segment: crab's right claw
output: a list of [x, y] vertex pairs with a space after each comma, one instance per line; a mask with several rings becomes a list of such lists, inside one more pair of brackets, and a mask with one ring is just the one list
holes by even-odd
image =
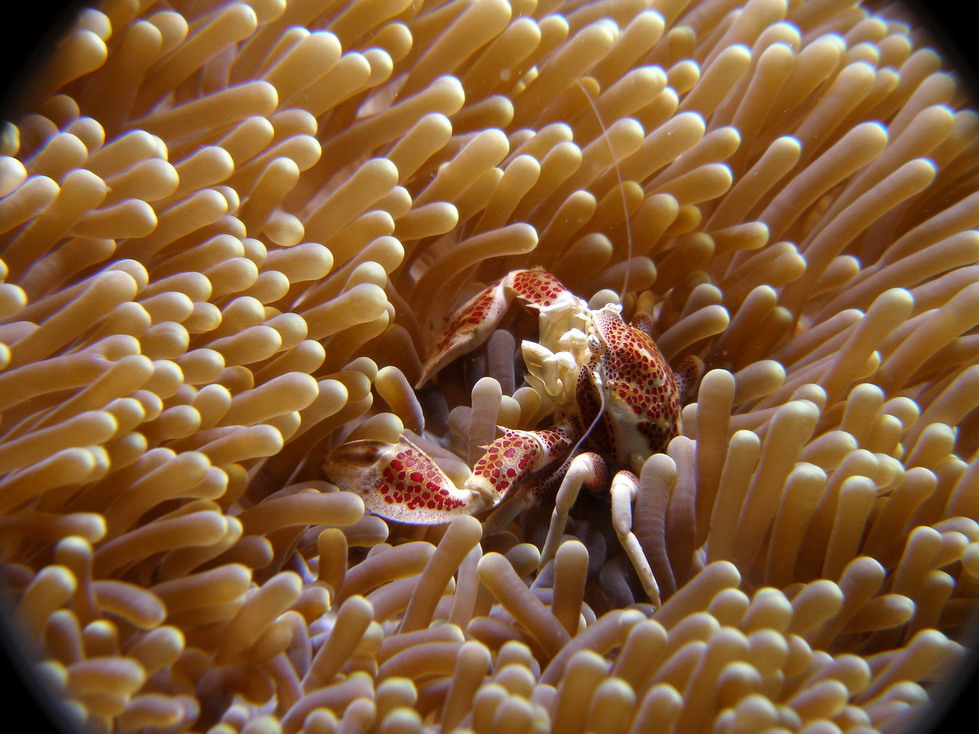
[[472, 514], [484, 509], [482, 498], [471, 490], [458, 488], [421, 448], [404, 438], [395, 444], [372, 440], [358, 440], [344, 444], [330, 454], [323, 466], [326, 479], [342, 489], [361, 496], [368, 511], [389, 520], [416, 525], [437, 525], [447, 523], [458, 515]]
[[423, 369], [423, 374], [415, 387], [421, 387], [445, 366], [482, 345], [500, 324], [514, 299], [527, 306], [537, 310], [550, 306], [562, 298], [567, 299], [570, 293], [554, 276], [539, 268], [516, 270], [509, 273], [500, 281], [486, 288], [457, 310], [433, 347]]
[[503, 281], [487, 288], [469, 301], [456, 312], [434, 346], [423, 368], [423, 374], [415, 387], [421, 387], [435, 374], [448, 364], [477, 348], [488, 339], [502, 319], [512, 301], [512, 294]]

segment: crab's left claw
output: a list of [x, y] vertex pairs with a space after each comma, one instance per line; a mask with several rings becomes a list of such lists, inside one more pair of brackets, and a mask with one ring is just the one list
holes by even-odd
[[325, 478], [343, 490], [355, 493], [362, 498], [368, 511], [386, 519], [415, 525], [436, 525], [446, 523], [458, 515], [473, 514], [485, 508], [485, 500], [470, 489], [459, 489], [422, 449], [403, 437], [397, 444], [373, 440], [358, 440], [344, 444], [330, 454], [323, 466]]

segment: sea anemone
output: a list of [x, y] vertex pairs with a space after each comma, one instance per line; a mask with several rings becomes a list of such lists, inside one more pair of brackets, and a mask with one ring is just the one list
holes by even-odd
[[[82, 11], [30, 88], [25, 108], [0, 145], [0, 569], [33, 667], [73, 723], [97, 732], [529, 732], [897, 732], [913, 722], [966, 653], [965, 634], [979, 590], [979, 124], [955, 78], [902, 7], [833, 0], [573, 0], [110, 1]], [[530, 508], [499, 532], [484, 532], [481, 515], [429, 528], [397, 524], [366, 513], [361, 498], [327, 482], [321, 466], [332, 451], [358, 438], [394, 442], [407, 433], [459, 483], [498, 427], [546, 427], [553, 408], [522, 377], [520, 320], [500, 328], [482, 349], [414, 391], [426, 354], [458, 304], [511, 270], [542, 265], [592, 304], [619, 302], [626, 317], [644, 313], [666, 358], [701, 357], [706, 368], [667, 450], [642, 463], [631, 525], [599, 495], [579, 498], [554, 559], [540, 562], [551, 506]], [[615, 537], [632, 531], [661, 588], [662, 604], [651, 603]]]

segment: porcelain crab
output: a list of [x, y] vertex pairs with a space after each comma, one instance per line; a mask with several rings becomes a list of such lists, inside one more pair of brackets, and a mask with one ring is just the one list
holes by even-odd
[[539, 341], [524, 341], [521, 346], [528, 384], [555, 405], [554, 426], [535, 430], [504, 429], [475, 463], [466, 484], [458, 488], [424, 451], [404, 436], [396, 445], [370, 440], [353, 441], [339, 447], [328, 458], [323, 469], [328, 480], [363, 497], [367, 510], [387, 519], [410, 524], [442, 525], [458, 514], [475, 514], [496, 507], [488, 522], [501, 527], [530, 504], [553, 498], [554, 509], [541, 561], [542, 565], [555, 554], [570, 511], [582, 486], [597, 493], [609, 489], [615, 530], [649, 597], [658, 604], [658, 588], [647, 561], [632, 530], [632, 509], [639, 487], [633, 470], [649, 455], [662, 451], [676, 434], [681, 398], [701, 374], [699, 360], [689, 357], [672, 370], [649, 334], [650, 316], [641, 313], [629, 324], [622, 319], [620, 305], [611, 303], [594, 310], [544, 269], [515, 270], [471, 299], [450, 320], [426, 362], [419, 387], [454, 360], [480, 346], [498, 326], [514, 300], [538, 314]]

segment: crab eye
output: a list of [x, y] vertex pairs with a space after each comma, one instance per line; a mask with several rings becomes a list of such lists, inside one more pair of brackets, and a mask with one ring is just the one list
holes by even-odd
[[589, 334], [587, 337], [587, 342], [589, 349], [593, 352], [597, 352], [601, 353], [605, 351], [603, 346], [603, 342], [599, 339], [597, 335], [593, 334]]

